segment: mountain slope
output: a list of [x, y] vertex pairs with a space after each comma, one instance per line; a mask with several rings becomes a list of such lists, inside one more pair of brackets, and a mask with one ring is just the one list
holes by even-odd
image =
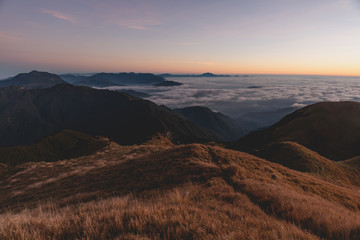
[[19, 74], [12, 78], [4, 81], [0, 81], [0, 87], [17, 86], [21, 86], [28, 89], [44, 88], [48, 88], [59, 84], [64, 84], [66, 83], [62, 78], [57, 75], [45, 72], [33, 71], [32, 71], [28, 73], [23, 73]]
[[233, 145], [234, 148], [250, 151], [260, 148], [266, 144], [276, 141], [291, 141], [296, 142], [332, 160], [343, 160], [360, 155], [360, 148], [357, 146], [360, 141], [360, 103], [354, 102], [323, 102], [307, 106], [298, 110], [293, 113], [288, 115], [272, 126], [264, 130], [252, 132]]
[[4, 148], [0, 148], [0, 163], [6, 164], [9, 166], [14, 166], [25, 162], [54, 161], [86, 155], [92, 154], [107, 144], [106, 140], [97, 139], [82, 133], [68, 130], [64, 130], [54, 135], [44, 138], [40, 142], [26, 146]]
[[262, 157], [270, 161], [277, 163], [289, 168], [303, 172], [309, 173], [330, 181], [334, 181], [343, 184], [349, 184], [360, 185], [360, 172], [355, 168], [344, 167], [344, 165], [339, 162], [335, 162], [324, 157], [315, 152], [312, 151], [299, 144], [292, 142], [277, 142], [268, 145], [261, 149], [260, 153]]
[[19, 88], [0, 88], [0, 147], [32, 144], [63, 129], [75, 130], [95, 136], [104, 136], [123, 144], [131, 144], [144, 142], [158, 132], [172, 135], [174, 141], [202, 141], [211, 139], [218, 140], [217, 136], [204, 129], [185, 120], [169, 110], [165, 110], [152, 102], [132, 97], [128, 94], [104, 90], [97, 90], [85, 87], [77, 87], [67, 84], [63, 84], [48, 89], [26, 90]]
[[[35, 239], [92, 238], [105, 239], [109, 238], [132, 239], [148, 238], [187, 239], [340, 239], [357, 239], [360, 235], [360, 219], [359, 215], [360, 195], [358, 186], [346, 184], [342, 186], [308, 174], [292, 170], [245, 153], [224, 149], [220, 147], [196, 144], [175, 146], [168, 142], [160, 139], [154, 143], [134, 146], [122, 146], [112, 143], [103, 151], [90, 156], [50, 163], [36, 163], [22, 166], [16, 173], [10, 173], [0, 180], [0, 204], [2, 213], [0, 217], [0, 236], [12, 238], [21, 233], [24, 238]], [[45, 204], [52, 200], [50, 205]]]
[[243, 130], [238, 122], [221, 113], [217, 113], [205, 107], [195, 106], [196, 107], [191, 107], [175, 109], [174, 110], [183, 116], [188, 120], [198, 125], [214, 131], [228, 141], [235, 140], [242, 136], [244, 134], [244, 130]]

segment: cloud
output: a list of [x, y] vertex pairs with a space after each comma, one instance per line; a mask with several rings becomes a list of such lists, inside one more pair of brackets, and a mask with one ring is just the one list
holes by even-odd
[[[167, 79], [184, 83], [182, 86], [170, 87], [134, 86], [125, 87], [152, 95], [147, 99], [159, 104], [163, 104], [171, 108], [178, 108], [197, 105], [202, 106], [206, 106], [235, 118], [240, 117], [248, 112], [265, 112], [279, 109], [292, 107], [299, 108], [316, 102], [327, 101], [360, 101], [360, 83], [359, 78], [323, 77], [319, 77], [315, 79], [312, 77], [305, 78], [299, 77], [287, 77], [269, 76], [263, 76], [257, 77], [255, 76], [251, 78], [175, 78]], [[262, 86], [262, 88], [247, 88], [255, 85]], [[114, 87], [117, 88], [125, 88], [123, 87]]]
[[62, 13], [61, 13], [57, 11], [46, 9], [41, 9], [42, 12], [47, 14], [58, 19], [64, 20], [72, 23], [75, 23], [75, 20], [71, 17]]

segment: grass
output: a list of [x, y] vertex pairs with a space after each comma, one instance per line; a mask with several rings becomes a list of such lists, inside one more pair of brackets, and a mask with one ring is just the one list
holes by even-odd
[[30, 162], [51, 161], [56, 161], [68, 158], [73, 158], [94, 153], [99, 149], [103, 147], [108, 143], [103, 139], [97, 139], [82, 133], [70, 130], [62, 130], [62, 131], [52, 136], [47, 137], [35, 144], [24, 146], [0, 148], [0, 163], [6, 164], [9, 166], [14, 166], [23, 163]]
[[[358, 168], [345, 166], [347, 165], [342, 162], [337, 162], [330, 160], [307, 148], [295, 142], [285, 141], [287, 142], [278, 142], [270, 144], [263, 149], [261, 153], [267, 160], [278, 163], [289, 168], [303, 172], [311, 173], [311, 174], [325, 179], [328, 181], [336, 182], [340, 184], [349, 184], [360, 185], [360, 172]], [[356, 163], [356, 160], [351, 161]]]
[[112, 143], [94, 155], [79, 158], [49, 163], [39, 163], [27, 165], [20, 165], [17, 171], [0, 180], [0, 239], [360, 239], [360, 188], [350, 182], [332, 181], [312, 174], [296, 171], [245, 153], [225, 149], [215, 145], [190, 144], [177, 146], [159, 136], [143, 145], [122, 146]]
[[[188, 185], [164, 193], [150, 200], [138, 199], [128, 195], [123, 197], [115, 197], [108, 199], [79, 204], [69, 207], [60, 208], [53, 204], [46, 205], [30, 210], [25, 210], [17, 214], [4, 215], [0, 216], [0, 236], [4, 239], [318, 239], [317, 237], [300, 229], [294, 225], [267, 215], [244, 195], [233, 192], [230, 188], [222, 189], [220, 194], [213, 195], [211, 189], [193, 185]], [[230, 198], [234, 199], [229, 202]]]

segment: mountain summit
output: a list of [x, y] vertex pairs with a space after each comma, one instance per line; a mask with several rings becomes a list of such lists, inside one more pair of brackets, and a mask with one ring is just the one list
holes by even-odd
[[15, 86], [20, 86], [29, 89], [43, 88], [47, 88], [52, 87], [59, 84], [64, 84], [66, 83], [62, 78], [55, 74], [53, 74], [46, 72], [41, 72], [33, 70], [34, 71], [32, 71], [28, 73], [21, 73], [10, 79], [2, 81], [0, 81], [0, 87]]

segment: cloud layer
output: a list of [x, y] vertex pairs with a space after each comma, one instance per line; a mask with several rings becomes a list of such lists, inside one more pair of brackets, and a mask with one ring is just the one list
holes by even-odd
[[173, 78], [169, 80], [182, 82], [184, 85], [176, 87], [148, 87], [150, 86], [125, 87], [135, 90], [148, 93], [152, 96], [147, 99], [159, 104], [162, 104], [172, 108], [198, 105], [211, 107], [214, 110], [222, 112], [236, 118], [241, 116], [249, 112], [262, 112], [291, 107], [299, 108], [312, 103], [324, 101], [360, 101], [360, 78], [352, 77], [323, 77], [315, 76], [311, 77], [307, 76], [256, 76], [252, 77], [214, 78]]

